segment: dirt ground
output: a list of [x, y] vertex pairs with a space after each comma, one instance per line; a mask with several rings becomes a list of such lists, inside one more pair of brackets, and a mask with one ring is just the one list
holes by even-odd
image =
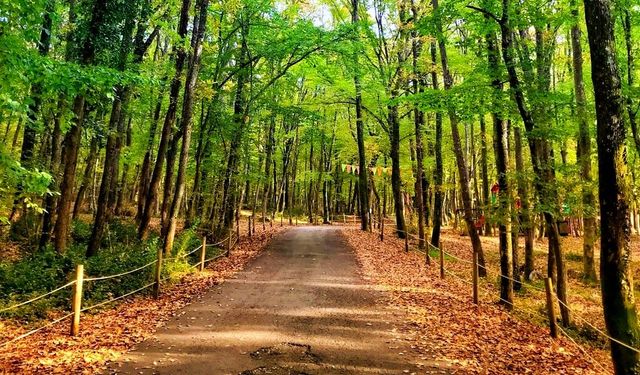
[[144, 342], [118, 362], [110, 366], [109, 373], [146, 374], [329, 374], [352, 374], [447, 373], [438, 364], [416, 356], [395, 326], [405, 320], [402, 312], [377, 303], [381, 293], [362, 279], [355, 256], [340, 235], [340, 229], [335, 227], [300, 227], [291, 229], [274, 240], [265, 252], [232, 279], [214, 288], [198, 302], [186, 307], [151, 339]]

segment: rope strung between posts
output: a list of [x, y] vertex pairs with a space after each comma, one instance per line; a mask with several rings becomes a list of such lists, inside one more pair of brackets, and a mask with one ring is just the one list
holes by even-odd
[[[558, 325], [557, 327], [573, 344], [591, 360], [591, 362], [601, 369], [605, 373], [607, 372], [606, 368], [600, 364], [601, 363], [592, 356], [579, 344], [563, 329]], [[508, 304], [515, 310], [519, 311], [528, 315], [534, 318], [546, 318], [538, 312], [518, 306], [500, 297], [498, 297], [500, 301]], [[469, 285], [472, 285], [472, 282], [468, 281], [449, 271], [445, 268], [445, 273]], [[486, 287], [487, 286], [482, 285], [482, 291], [487, 295], [492, 296], [493, 291]]]
[[[598, 333], [603, 337], [639, 354], [640, 354], [640, 349], [631, 346], [619, 340], [614, 338], [595, 326], [575, 311], [569, 307], [566, 303], [559, 299], [555, 293], [553, 293], [553, 297], [558, 301], [558, 303], [564, 307], [572, 313], [574, 317], [576, 317]], [[544, 289], [535, 286], [530, 284], [525, 284], [501, 273], [480, 265], [477, 266], [483, 268], [489, 272], [496, 274], [502, 278], [508, 279], [512, 281], [521, 283], [533, 289], [544, 292]], [[455, 259], [469, 264], [473, 264], [473, 262], [460, 258], [452, 254], [442, 250], [443, 253]], [[445, 269], [445, 273], [449, 274], [461, 280], [466, 283], [470, 283]], [[438, 249], [438, 248], [430, 244], [434, 248]], [[563, 333], [569, 337], [565, 331]], [[483, 288], [487, 288], [484, 285]]]
[[554, 294], [554, 298], [563, 306], [572, 313], [574, 317], [577, 317], [597, 332], [602, 336], [628, 349], [640, 354], [640, 350], [610, 336], [592, 324], [574, 310], [569, 307], [568, 305], [563, 302]]
[[85, 278], [84, 281], [88, 282], [91, 281], [95, 281], [106, 280], [114, 278], [120, 277], [134, 273], [144, 269], [153, 265], [158, 261], [156, 260], [153, 261], [135, 269], [123, 272], [123, 273], [105, 276], [89, 278]]
[[142, 287], [130, 292], [115, 298], [95, 304], [91, 306], [87, 307], [81, 309], [81, 312], [83, 312], [102, 306], [119, 300], [141, 291], [154, 285], [156, 283], [154, 282], [155, 283], [150, 283]]
[[[40, 327], [20, 335], [0, 344], [0, 348], [36, 333], [68, 318], [76, 314], [71, 312]], [[0, 313], [23, 306], [30, 304], [53, 294], [70, 286], [74, 285], [78, 282], [74, 280], [53, 290], [23, 302], [4, 308], [0, 309]], [[81, 309], [78, 312], [84, 312], [118, 301], [155, 285], [155, 281], [122, 295]], [[99, 281], [117, 278], [138, 272], [142, 270], [158, 263], [157, 259], [137, 268], [112, 275], [84, 278], [83, 281]], [[205, 246], [217, 246], [225, 243], [229, 243], [230, 248], [236, 247], [240, 239], [239, 237], [234, 238], [232, 233], [222, 240], [216, 243]], [[162, 259], [164, 261], [185, 258], [193, 254], [199, 250], [204, 250], [202, 244], [189, 252], [175, 257]], [[223, 253], [215, 256], [204, 261], [206, 263], [227, 255]], [[193, 268], [200, 266], [201, 262], [190, 267]], [[171, 277], [167, 276], [161, 280], [164, 281]]]
[[579, 344], [559, 325], [557, 327], [563, 335], [569, 339], [573, 344], [595, 364], [603, 371], [603, 374], [608, 372], [606, 368], [599, 363], [601, 362], [598, 361], [592, 356]]
[[0, 343], [0, 347], [3, 347], [9, 344], [19, 340], [25, 338], [42, 330], [62, 321], [72, 316], [73, 314], [74, 313], [69, 313], [65, 315], [46, 324], [38, 328], [32, 330], [14, 338], [1, 344]]
[[74, 280], [51, 291], [33, 298], [29, 300], [4, 308], [0, 309], [0, 313], [22, 306], [29, 304], [48, 296], [53, 294], [59, 291], [75, 284], [75, 280]]

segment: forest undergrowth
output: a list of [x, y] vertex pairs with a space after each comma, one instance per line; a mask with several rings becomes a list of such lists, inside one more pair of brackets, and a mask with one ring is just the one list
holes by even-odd
[[[155, 299], [148, 294], [135, 295], [117, 304], [109, 304], [94, 313], [82, 314], [80, 335], [73, 337], [68, 334], [69, 325], [67, 320], [13, 343], [0, 347], [0, 373], [76, 373], [91, 374], [99, 372], [106, 367], [107, 362], [115, 360], [135, 345], [146, 339], [184, 306], [198, 300], [213, 286], [219, 284], [243, 268], [252, 259], [258, 255], [275, 235], [287, 228], [274, 225], [263, 229], [258, 227], [256, 233], [250, 238], [243, 233], [237, 245], [228, 257], [223, 257], [208, 264], [203, 273], [176, 270], [170, 279], [176, 281], [164, 285], [159, 298]], [[0, 331], [3, 338], [15, 337], [25, 332], [25, 327], [18, 319], [6, 318], [0, 321]], [[53, 310], [47, 310], [47, 317], [53, 319], [63, 313]]]

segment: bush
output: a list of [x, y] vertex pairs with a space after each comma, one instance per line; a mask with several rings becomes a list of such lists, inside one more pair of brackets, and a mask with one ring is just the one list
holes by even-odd
[[[145, 242], [137, 240], [135, 226], [125, 221], [114, 221], [110, 227], [110, 241], [118, 241], [102, 248], [96, 255], [90, 258], [85, 258], [86, 242], [91, 234], [91, 226], [81, 221], [73, 221], [73, 235], [75, 241], [65, 253], [59, 254], [50, 248], [32, 255], [17, 262], [0, 264], [0, 308], [13, 305], [48, 292], [72, 280], [75, 276], [76, 264], [84, 264], [86, 278], [114, 275], [126, 272], [153, 262], [156, 258], [158, 248], [163, 245], [158, 238], [154, 237]], [[86, 281], [83, 290], [83, 308], [126, 294], [152, 282], [156, 266], [152, 265], [137, 272], [107, 280]], [[192, 266], [199, 261], [199, 250], [189, 257], [183, 256], [198, 247], [202, 241], [194, 229], [188, 229], [179, 234], [176, 238], [171, 258], [175, 258], [164, 263], [162, 276], [174, 280], [179, 276], [193, 270]], [[69, 310], [72, 288], [66, 288], [59, 292], [29, 305], [4, 312], [2, 315], [25, 319], [46, 317], [48, 311], [55, 308]]]

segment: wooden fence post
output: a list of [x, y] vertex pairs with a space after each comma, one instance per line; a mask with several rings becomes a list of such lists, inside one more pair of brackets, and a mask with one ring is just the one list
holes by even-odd
[[70, 334], [75, 337], [79, 332], [80, 317], [82, 301], [83, 280], [84, 276], [84, 270], [82, 264], [78, 264], [76, 267], [76, 280], [74, 285], [73, 292], [72, 309], [73, 313]]
[[236, 217], [236, 231], [237, 237], [240, 237], [240, 217], [239, 213]]
[[161, 275], [162, 259], [163, 256], [162, 247], [159, 247], [157, 253], [157, 257], [155, 273], [155, 281], [153, 290], [154, 298], [158, 299], [160, 292]]
[[380, 228], [380, 241], [383, 242], [384, 240], [384, 217], [381, 221]]
[[558, 337], [558, 332], [557, 327], [555, 307], [553, 295], [553, 286], [551, 278], [547, 278], [545, 281], [547, 311], [549, 320], [550, 332], [551, 337], [556, 338]]
[[344, 212], [342, 213], [343, 219], [343, 224], [346, 224], [346, 216]]
[[199, 269], [201, 273], [204, 269], [205, 264], [206, 246], [206, 235], [204, 235], [202, 241], [202, 245], [200, 253], [200, 265]]
[[368, 213], [368, 229], [371, 234], [373, 232], [373, 228], [372, 215], [370, 210]]
[[280, 222], [280, 227], [284, 226], [283, 225], [283, 219], [284, 213], [282, 213], [280, 219], [281, 219]]
[[474, 251], [473, 256], [473, 300], [474, 304], [478, 305], [478, 256], [477, 252]]
[[408, 231], [405, 230], [404, 232], [405, 248], [405, 252], [409, 253], [409, 249], [408, 238], [409, 238]]
[[232, 228], [229, 228], [229, 232], [227, 244], [227, 248], [226, 255], [224, 256], [229, 257], [230, 255], [232, 240], [232, 236], [233, 232]]
[[440, 276], [443, 280], [445, 277], [444, 258], [444, 251], [442, 243], [439, 244], [440, 260]]
[[248, 236], [251, 237], [252, 237], [252, 230], [251, 228], [252, 216], [248, 216]]

